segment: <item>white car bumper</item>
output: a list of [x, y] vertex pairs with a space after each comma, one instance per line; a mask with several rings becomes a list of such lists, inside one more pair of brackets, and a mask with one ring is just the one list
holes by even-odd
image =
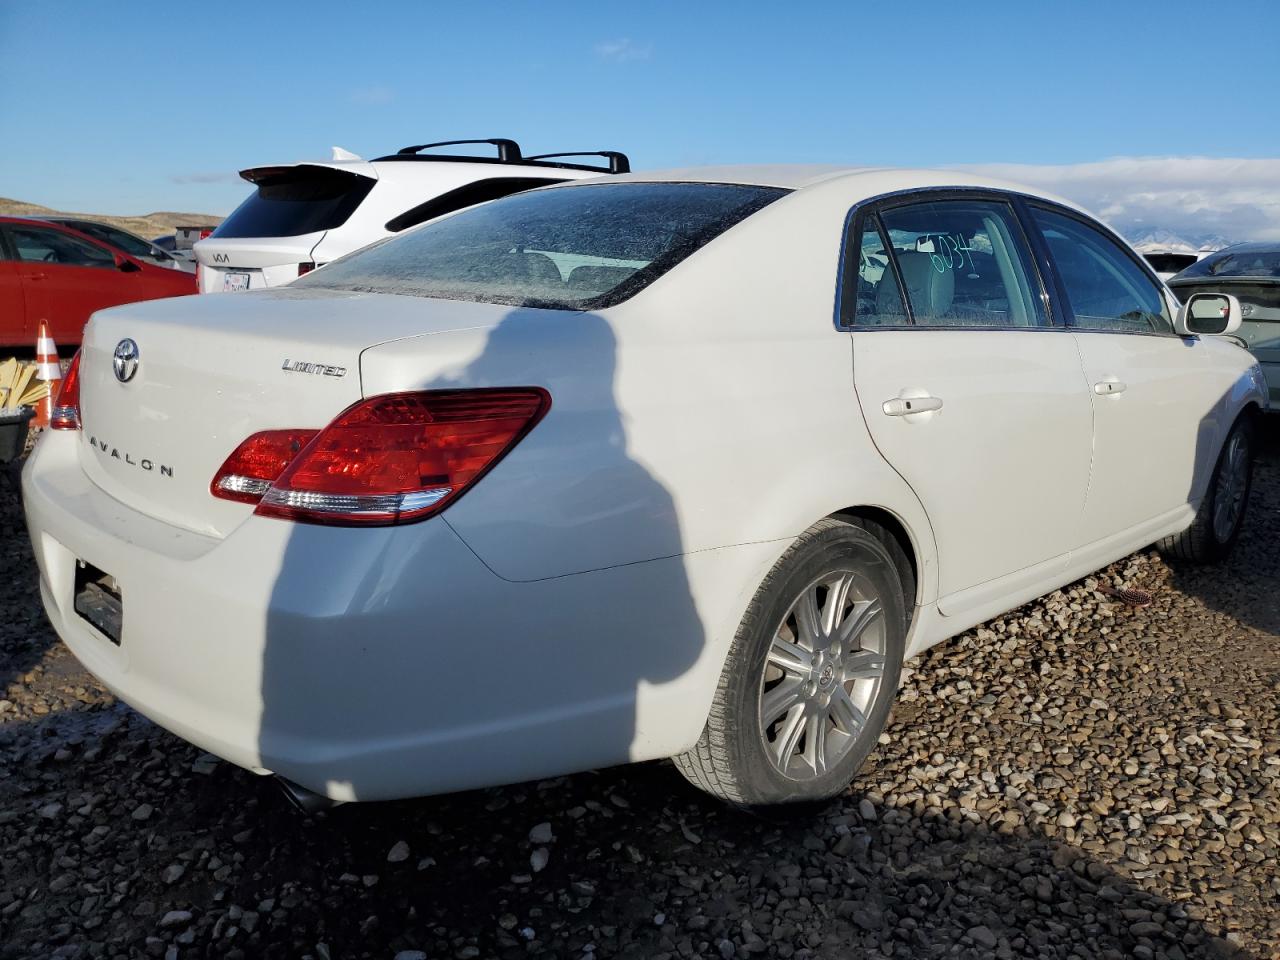
[[[54, 628], [83, 664], [124, 700], [172, 732], [241, 767], [275, 773], [337, 800], [382, 799], [477, 788], [669, 755], [690, 747], [701, 730], [728, 643], [750, 594], [786, 544], [756, 544], [527, 583], [506, 582], [489, 571], [441, 518], [402, 527], [359, 529], [324, 527], [250, 517], [223, 540], [205, 537], [140, 514], [103, 493], [81, 471], [72, 434], [44, 436], [23, 472], [25, 510], [39, 568], [43, 601]], [[75, 611], [73, 597], [77, 558], [116, 577], [123, 603], [121, 642], [117, 647]]]

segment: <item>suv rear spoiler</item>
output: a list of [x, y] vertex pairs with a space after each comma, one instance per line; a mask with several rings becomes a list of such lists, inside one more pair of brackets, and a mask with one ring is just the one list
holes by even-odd
[[[590, 171], [603, 173], [618, 174], [630, 172], [630, 162], [626, 154], [616, 151], [587, 151], [552, 153], [525, 157], [517, 141], [505, 138], [492, 138], [445, 141], [407, 146], [390, 155], [376, 158], [374, 162], [393, 161], [434, 161], [515, 164]], [[469, 144], [487, 144], [497, 147], [497, 156], [476, 156], [470, 155], [421, 153], [434, 148]], [[553, 158], [584, 157], [604, 157], [608, 162], [607, 166], [565, 162], [558, 162]]]

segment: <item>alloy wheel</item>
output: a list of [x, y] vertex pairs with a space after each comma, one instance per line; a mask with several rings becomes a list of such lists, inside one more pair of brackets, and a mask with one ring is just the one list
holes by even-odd
[[867, 729], [867, 719], [884, 682], [886, 626], [881, 600], [871, 581], [853, 569], [829, 573], [808, 585], [795, 599], [773, 634], [759, 690], [759, 716], [762, 745], [775, 770], [791, 780], [805, 780], [821, 777], [838, 765]]

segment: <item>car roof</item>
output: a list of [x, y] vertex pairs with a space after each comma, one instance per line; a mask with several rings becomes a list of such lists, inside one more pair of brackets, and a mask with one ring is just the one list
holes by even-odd
[[919, 189], [923, 181], [945, 186], [997, 189], [1044, 197], [1072, 206], [1076, 205], [1033, 187], [1011, 181], [950, 169], [941, 169], [875, 166], [861, 167], [812, 164], [766, 164], [762, 165], [724, 165], [663, 169], [610, 176], [608, 182], [694, 182], [738, 184], [776, 187], [797, 190], [837, 181], [855, 182], [859, 179], [874, 177], [879, 179], [900, 177], [903, 189]]
[[1011, 181], [953, 169], [893, 167], [861, 167], [809, 164], [771, 164], [767, 165], [725, 165], [664, 169], [609, 176], [584, 182], [675, 182], [720, 183], [775, 187], [798, 191], [830, 186], [840, 186], [847, 195], [880, 196], [899, 191], [939, 188], [981, 189], [1018, 193], [1044, 199], [1097, 218], [1075, 202], [1038, 188]]

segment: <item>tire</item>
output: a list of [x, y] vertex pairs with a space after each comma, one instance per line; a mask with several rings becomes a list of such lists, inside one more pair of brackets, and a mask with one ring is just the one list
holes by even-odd
[[692, 750], [674, 758], [678, 770], [696, 787], [739, 806], [823, 801], [844, 791], [875, 745], [886, 724], [898, 687], [908, 626], [907, 587], [914, 592], [909, 563], [899, 543], [887, 530], [871, 522], [825, 519], [801, 535], [769, 572], [748, 608], [731, 645], [704, 730]]
[[1170, 560], [1195, 564], [1208, 564], [1220, 562], [1229, 556], [1242, 530], [1251, 488], [1253, 459], [1255, 450], [1255, 430], [1250, 417], [1242, 416], [1233, 426], [1218, 457], [1205, 495], [1190, 526], [1186, 530], [1161, 540], [1157, 548]]

